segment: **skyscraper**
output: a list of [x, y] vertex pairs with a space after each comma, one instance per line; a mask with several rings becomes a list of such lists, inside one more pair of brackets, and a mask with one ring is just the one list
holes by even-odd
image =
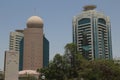
[[19, 61], [19, 70], [22, 70], [23, 68], [23, 47], [24, 37], [23, 30], [17, 30], [14, 32], [10, 32], [10, 37], [9, 46], [9, 50], [16, 51], [20, 52], [19, 53], [19, 58], [20, 56]]
[[[45, 40], [44, 41], [43, 26], [43, 21], [40, 17], [36, 16], [33, 16], [29, 18], [27, 22], [27, 28], [24, 29], [24, 49], [23, 64], [23, 69], [26, 70], [26, 69], [29, 70], [38, 70], [36, 69], [41, 68], [45, 65], [42, 64], [48, 64], [49, 59], [49, 49], [48, 49], [47, 48], [50, 48], [48, 46], [49, 46], [49, 42], [47, 41], [46, 45], [47, 47], [46, 49], [47, 50], [48, 50], [46, 54], [45, 50], [44, 52], [45, 49], [42, 47], [46, 47], [44, 46], [45, 43], [44, 42]], [[44, 61], [46, 62], [48, 63], [44, 63]], [[46, 41], [47, 39], [45, 37]], [[45, 52], [45, 54], [43, 53]]]
[[85, 6], [84, 9], [81, 14], [80, 14], [76, 16], [74, 16], [73, 21], [73, 42], [77, 45], [77, 49], [85, 58], [89, 60], [100, 59], [112, 59], [112, 49], [111, 32], [111, 28], [110, 21], [109, 17], [100, 12], [98, 12], [95, 10], [96, 6], [92, 5], [87, 5], [89, 6]]
[[9, 50], [16, 51], [18, 51], [19, 55], [19, 70], [35, 70], [39, 68], [41, 68], [48, 65], [49, 61], [49, 42], [45, 36], [44, 37], [43, 30], [43, 21], [40, 17], [36, 16], [33, 16], [29, 18], [27, 22], [27, 28], [26, 28], [23, 30], [17, 30], [13, 32], [10, 32], [10, 39], [9, 46]]
[[14, 32], [10, 32], [10, 36], [9, 49], [11, 50], [18, 51], [22, 48], [20, 48], [20, 44], [24, 36], [25, 35], [21, 32], [16, 31]]

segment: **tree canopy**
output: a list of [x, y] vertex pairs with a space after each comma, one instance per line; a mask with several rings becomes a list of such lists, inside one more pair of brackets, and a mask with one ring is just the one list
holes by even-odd
[[37, 71], [41, 72], [39, 73], [44, 73], [45, 77], [46, 75], [46, 80], [74, 80], [76, 78], [78, 80], [82, 80], [80, 79], [87, 80], [120, 80], [120, 65], [115, 63], [113, 62], [115, 61], [109, 60], [93, 60], [89, 61], [87, 60], [78, 52], [77, 51], [76, 45], [72, 43], [70, 43], [65, 46], [65, 51], [64, 55], [56, 54], [53, 59], [49, 64], [48, 67], [45, 67]]

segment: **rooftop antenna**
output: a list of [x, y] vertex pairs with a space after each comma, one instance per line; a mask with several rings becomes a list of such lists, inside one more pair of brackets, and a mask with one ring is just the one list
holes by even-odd
[[34, 15], [37, 15], [37, 12], [35, 7], [34, 10]]

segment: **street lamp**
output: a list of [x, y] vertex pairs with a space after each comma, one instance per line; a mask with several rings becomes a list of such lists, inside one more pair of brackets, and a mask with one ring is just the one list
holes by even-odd
[[45, 75], [42, 75], [41, 78], [43, 80], [45, 80]]

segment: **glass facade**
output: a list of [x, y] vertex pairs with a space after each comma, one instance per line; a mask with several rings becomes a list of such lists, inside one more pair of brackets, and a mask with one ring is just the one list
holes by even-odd
[[85, 23], [90, 23], [90, 19], [88, 18], [84, 18], [78, 21], [78, 25], [87, 24]]
[[49, 62], [49, 42], [44, 35], [43, 40], [43, 67], [44, 67], [48, 66]]
[[22, 38], [20, 42], [20, 46], [19, 44], [20, 48], [20, 49], [19, 53], [20, 51], [19, 58], [19, 71], [23, 70], [23, 53], [24, 49], [23, 51], [24, 47], [24, 38]]
[[74, 17], [73, 20], [73, 42], [77, 45], [77, 49], [85, 58], [89, 60], [100, 59], [112, 59], [112, 50], [111, 33], [110, 22], [108, 17], [101, 13], [94, 10], [90, 10], [86, 11], [83, 11], [83, 13]]
[[98, 19], [98, 23], [100, 23], [106, 25], [106, 21], [104, 19], [100, 18]]

